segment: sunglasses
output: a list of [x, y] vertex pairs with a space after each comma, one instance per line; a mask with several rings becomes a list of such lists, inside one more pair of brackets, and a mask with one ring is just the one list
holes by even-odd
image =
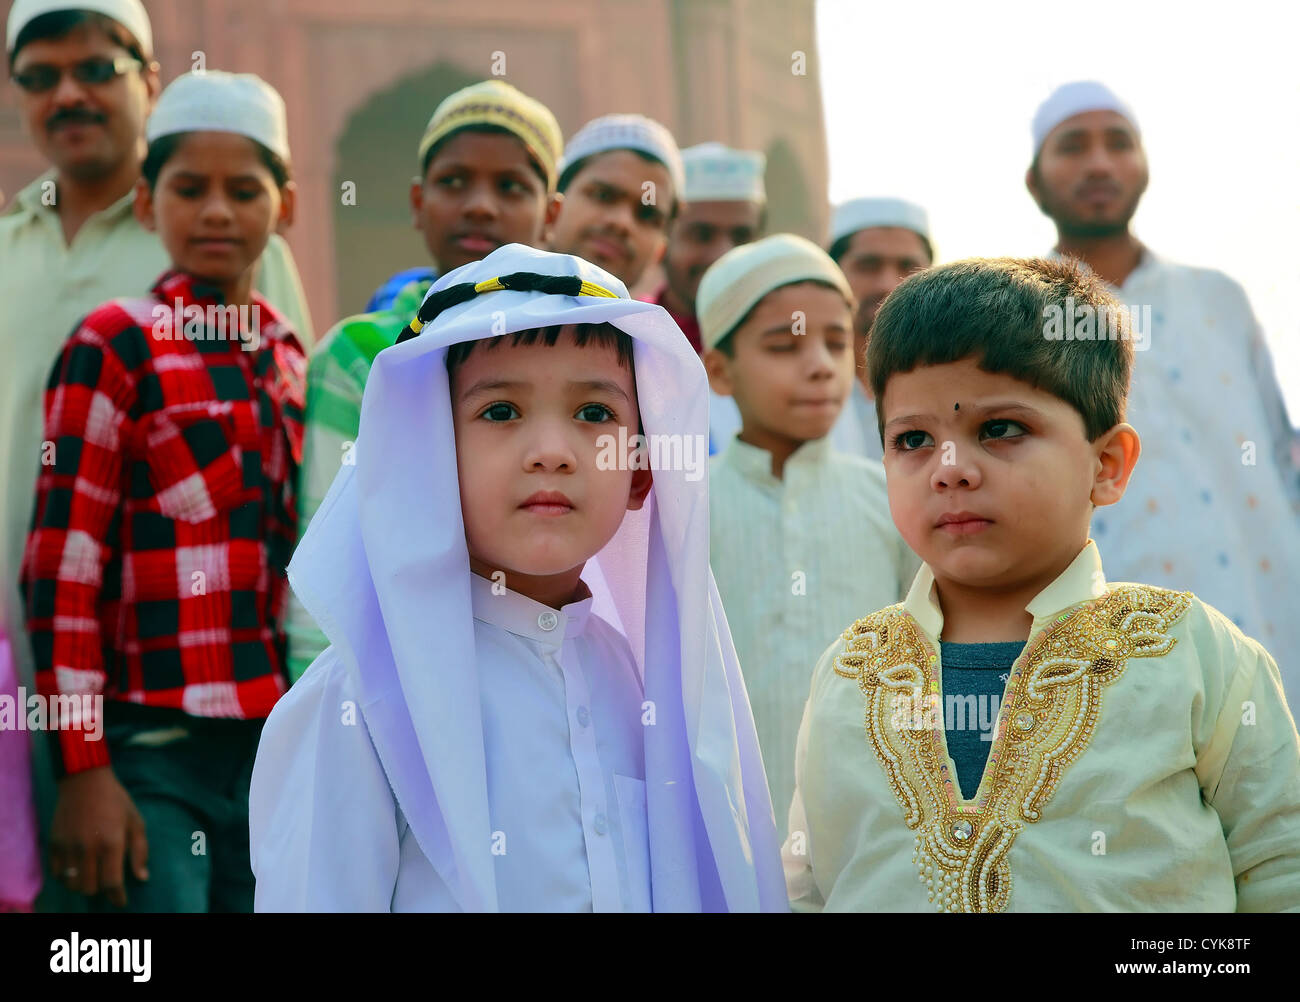
[[[74, 79], [80, 83], [90, 85], [103, 85], [117, 77], [145, 65], [139, 60], [129, 55], [121, 55], [115, 58], [97, 57], [84, 60], [73, 65], [69, 71]], [[65, 70], [59, 67], [47, 64], [37, 64], [12, 76], [13, 81], [26, 92], [36, 94], [47, 92], [58, 86]]]

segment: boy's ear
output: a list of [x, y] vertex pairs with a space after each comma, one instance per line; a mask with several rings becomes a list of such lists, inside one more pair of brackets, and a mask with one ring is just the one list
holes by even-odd
[[138, 178], [135, 187], [135, 196], [132, 207], [134, 216], [144, 229], [151, 232], [156, 231], [153, 195], [144, 176]]
[[1094, 505], [1101, 506], [1114, 504], [1122, 498], [1141, 451], [1140, 439], [1135, 429], [1126, 423], [1120, 423], [1102, 435], [1093, 445], [1099, 465], [1091, 492], [1091, 500]]
[[651, 469], [636, 469], [633, 474], [627, 509], [635, 511], [641, 509], [653, 483], [653, 474]]
[[421, 229], [419, 217], [423, 206], [423, 180], [418, 177], [412, 179], [409, 192], [409, 199], [412, 216], [412, 224], [415, 229]]
[[1036, 204], [1041, 210], [1042, 204], [1040, 197], [1038, 180], [1032, 165], [1026, 171], [1024, 180], [1027, 189]]
[[721, 351], [714, 348], [706, 350], [702, 358], [706, 371], [711, 389], [716, 393], [723, 396], [733, 396], [733, 388], [728, 369], [728, 357]]
[[282, 236], [294, 222], [296, 211], [296, 201], [297, 191], [296, 184], [292, 181], [288, 181], [280, 191], [281, 199], [280, 214], [277, 223], [276, 232]]
[[557, 192], [550, 196], [545, 209], [542, 231], [542, 239], [544, 243], [549, 240], [550, 230], [558, 217], [565, 197], [562, 193]]

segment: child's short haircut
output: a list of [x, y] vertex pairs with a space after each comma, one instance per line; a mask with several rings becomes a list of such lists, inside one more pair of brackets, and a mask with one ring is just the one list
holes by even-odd
[[[1073, 258], [1056, 259], [968, 259], [922, 271], [906, 279], [884, 300], [868, 336], [865, 361], [875, 398], [881, 400], [890, 377], [926, 365], [939, 365], [974, 358], [984, 371], [1006, 374], [1052, 394], [1073, 406], [1082, 417], [1090, 442], [1124, 419], [1134, 352], [1128, 311], [1114, 298], [1103, 281]], [[1064, 339], [1061, 333], [1085, 307], [1094, 312], [1094, 339]], [[884, 411], [878, 407], [878, 425], [883, 443]]]
[[[141, 167], [141, 172], [151, 192], [155, 189], [158, 178], [164, 165], [174, 154], [182, 142], [191, 133], [171, 133], [159, 137], [149, 144], [146, 155]], [[278, 188], [283, 189], [291, 178], [290, 168], [283, 158], [258, 141], [245, 136], [255, 147], [260, 159], [270, 172]]]
[[[540, 342], [548, 346], [555, 346], [564, 328], [563, 324], [541, 328], [527, 329], [503, 335], [457, 343], [449, 346], [445, 363], [450, 377], [467, 358], [480, 343], [489, 349], [497, 347], [509, 337], [512, 345], [532, 345]], [[629, 335], [610, 323], [581, 323], [571, 325], [577, 345], [584, 348], [588, 343], [616, 349], [620, 364], [634, 373], [633, 342]]]

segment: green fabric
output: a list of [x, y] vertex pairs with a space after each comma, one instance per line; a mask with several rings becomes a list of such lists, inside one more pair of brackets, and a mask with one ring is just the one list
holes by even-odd
[[[303, 460], [299, 485], [298, 531], [300, 541], [339, 470], [348, 459], [359, 428], [363, 391], [374, 359], [382, 349], [390, 347], [417, 312], [431, 281], [414, 281], [402, 289], [388, 310], [346, 318], [329, 331], [311, 357], [308, 369]], [[288, 641], [288, 668], [291, 681], [296, 681], [328, 644], [328, 640], [295, 596], [291, 597], [286, 629]]]

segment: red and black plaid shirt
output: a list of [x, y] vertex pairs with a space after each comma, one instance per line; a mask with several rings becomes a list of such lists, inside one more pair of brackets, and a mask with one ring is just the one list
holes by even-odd
[[[39, 689], [46, 696], [101, 693], [107, 699], [178, 708], [199, 717], [264, 718], [285, 689], [283, 618], [288, 596], [285, 569], [296, 538], [295, 485], [301, 449], [305, 356], [294, 334], [263, 298], [245, 313], [251, 333], [241, 334], [230, 307], [218, 315], [219, 295], [181, 272], [165, 273], [148, 298], [112, 301], [94, 310], [71, 336], [52, 372], [45, 395], [45, 450], [21, 577]], [[65, 773], [109, 764], [105, 742], [87, 739], [94, 722], [82, 717], [78, 727], [65, 720], [57, 731]]]

